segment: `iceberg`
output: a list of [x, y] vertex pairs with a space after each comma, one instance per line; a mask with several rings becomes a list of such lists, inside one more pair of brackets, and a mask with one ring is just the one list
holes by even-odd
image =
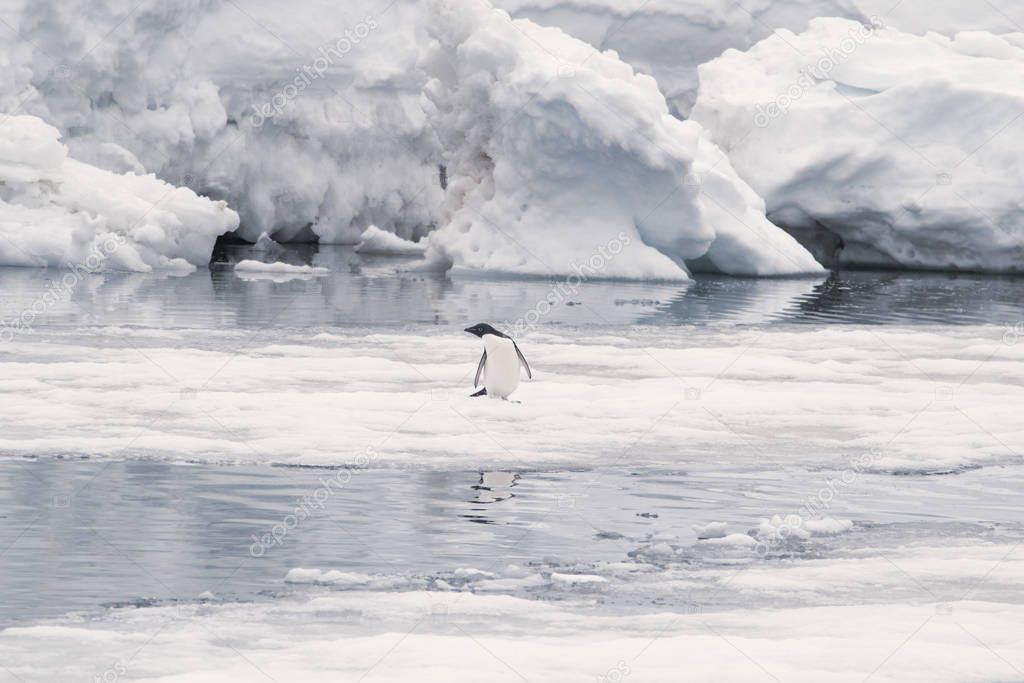
[[416, 256], [422, 255], [425, 250], [425, 245], [420, 243], [405, 240], [392, 233], [383, 230], [372, 224], [362, 234], [359, 244], [355, 247], [355, 251], [362, 254], [377, 255]]
[[283, 274], [316, 275], [324, 275], [329, 273], [328, 268], [304, 265], [294, 265], [279, 261], [269, 263], [252, 260], [243, 260], [234, 265], [234, 270], [241, 272]]
[[740, 275], [789, 275], [821, 272], [821, 268], [804, 248], [765, 218], [763, 202], [735, 172], [724, 154], [709, 140], [700, 125], [673, 118], [653, 78], [639, 74], [612, 53], [602, 53], [557, 29], [541, 27], [527, 20], [513, 20], [504, 12], [471, 1], [431, 2], [429, 29], [436, 43], [422, 64], [433, 77], [426, 85], [426, 95], [435, 109], [429, 113], [443, 144], [448, 183], [441, 225], [429, 238], [428, 259], [438, 267], [545, 276], [684, 280], [692, 269]]
[[1002, 33], [1020, 31], [1021, 17], [1014, 18], [1009, 2], [966, 3], [961, 0], [747, 0], [740, 3], [717, 0], [655, 0], [628, 4], [619, 0], [500, 0], [496, 3], [518, 18], [528, 18], [541, 25], [554, 26], [603, 50], [615, 50], [622, 59], [640, 71], [655, 76], [675, 115], [688, 116], [698, 93], [698, 66], [717, 57], [730, 48], [744, 50], [780, 29], [802, 32], [812, 18], [837, 17], [865, 22], [876, 20], [889, 26], [920, 35], [933, 31], [949, 35], [966, 28]]
[[242, 216], [237, 235], [253, 243], [265, 231], [277, 242], [314, 241], [355, 244], [371, 223], [409, 240], [421, 237], [435, 222], [440, 200], [436, 143], [419, 106], [423, 78], [416, 65], [423, 41], [419, 36], [417, 3], [406, 0], [385, 4], [361, 0], [343, 5], [323, 0], [306, 0], [298, 11], [291, 5], [262, 1], [240, 4], [196, 0], [181, 4], [115, 0], [104, 2], [39, 0], [9, 14], [19, 36], [0, 45], [0, 112], [33, 114], [57, 126], [75, 157], [111, 171], [151, 172], [213, 198], [227, 201]]
[[[0, 48], [6, 86], [0, 109], [40, 115], [63, 132], [73, 156], [111, 172], [153, 173], [230, 204], [241, 215], [236, 235], [254, 243], [264, 233], [277, 242], [315, 241], [356, 245], [371, 226], [419, 245], [430, 232], [434, 266], [529, 274], [575, 274], [572, 264], [607, 277], [686, 279], [688, 270], [706, 269], [739, 274], [787, 274], [820, 270], [808, 253], [766, 221], [761, 203], [697, 126], [674, 120], [653, 79], [635, 74], [627, 64], [563, 34], [479, 5], [441, 11], [436, 4], [401, 0], [382, 9], [376, 3], [358, 2], [342, 8], [326, 1], [308, 0], [300, 13], [274, 3], [165, 5], [42, 1], [10, 12], [21, 38]], [[543, 265], [500, 233], [515, 224], [529, 250], [557, 263]], [[473, 211], [481, 211], [502, 225], [471, 228]], [[524, 109], [506, 128], [476, 117], [505, 116]], [[486, 160], [470, 158], [486, 146], [495, 156], [493, 173]], [[499, 76], [524, 80], [490, 87], [482, 79]], [[482, 205], [489, 181], [495, 180], [500, 194]], [[507, 59], [511, 47], [522, 48], [522, 56]]]
[[700, 68], [701, 90], [693, 115], [729, 153], [732, 164], [766, 201], [770, 219], [793, 234], [826, 265], [1005, 272], [1024, 272], [1024, 217], [1020, 192], [1024, 177], [1021, 165], [1021, 113], [1024, 103], [1024, 34], [997, 35], [976, 31], [962, 32], [951, 38], [934, 33], [920, 36], [838, 18], [814, 19], [805, 33], [780, 32], [744, 52], [732, 50]]
[[541, 25], [556, 26], [602, 50], [614, 50], [621, 58], [639, 71], [655, 77], [675, 115], [686, 117], [695, 102], [698, 82], [697, 67], [731, 48], [745, 48], [766, 37], [777, 27], [801, 30], [810, 18], [821, 16], [863, 17], [850, 0], [785, 0], [732, 3], [719, 0], [655, 0], [643, 3], [625, 3], [614, 0], [500, 0], [498, 4], [514, 16], [531, 19]]
[[0, 265], [71, 268], [73, 273], [103, 270], [149, 271], [153, 269], [189, 270], [208, 263], [217, 236], [237, 228], [239, 216], [221, 201], [213, 201], [195, 194], [192, 190], [171, 185], [151, 175], [116, 174], [70, 158], [57, 130], [35, 116], [9, 116], [0, 121]]
[[[835, 197], [835, 178], [856, 189], [865, 145], [884, 141], [890, 162], [915, 159], [843, 97], [905, 120], [904, 140], [928, 135], [913, 123], [916, 86], [937, 88], [934, 101], [979, 133], [937, 142], [935, 164], [949, 166], [937, 147], [967, 152], [1006, 120], [1017, 86], [1001, 88], [999, 68], [1017, 69], [1019, 45], [1011, 19], [994, 7], [967, 8], [953, 1], [906, 0], [895, 7], [877, 0], [760, 0], [733, 7], [715, 0], [654, 0], [626, 10], [611, 0], [500, 0], [518, 19], [488, 7], [401, 0], [384, 7], [362, 0], [340, 7], [325, 0], [304, 0], [301, 11], [262, 0], [245, 5], [199, 1], [182, 4], [40, 0], [6, 5], [2, 17], [17, 36], [0, 46], [0, 112], [38, 116], [60, 130], [74, 163], [118, 174], [144, 178], [148, 172], [237, 209], [236, 235], [254, 243], [264, 233], [277, 242], [358, 243], [371, 225], [410, 243], [429, 245], [432, 266], [523, 274], [680, 280], [701, 269], [740, 275], [786, 275], [819, 270], [818, 263], [1006, 270], [1019, 260], [1010, 213], [1012, 171], [995, 178], [1000, 145], [987, 145], [963, 167], [928, 172], [940, 189], [895, 204], [888, 181], [868, 207], [852, 201], [857, 228], [818, 227], [831, 211], [783, 204], [779, 192], [792, 169], [756, 164], [764, 129], [744, 141], [719, 109], [746, 106], [737, 86], [765, 69], [759, 57], [784, 48], [792, 53], [763, 89], [787, 89], [823, 38], [817, 27], [797, 36], [815, 16], [832, 15], [904, 29], [910, 54], [947, 61], [958, 77], [945, 84], [941, 67], [895, 65], [882, 98], [854, 70], [888, 71], [891, 60], [902, 60], [904, 45], [875, 37], [835, 71], [848, 73], [832, 94], [838, 111], [806, 109], [814, 98], [804, 98], [787, 113], [786, 135], [777, 139], [783, 159], [807, 153], [806, 132], [824, 130], [814, 116], [826, 117], [848, 154], [838, 169], [801, 164], [808, 177], [822, 171], [821, 194]], [[896, 210], [921, 218], [929, 239], [873, 244]], [[690, 122], [680, 121], [697, 99], [697, 65], [722, 54], [702, 70], [701, 104]], [[978, 88], [997, 102], [975, 118], [970, 107]], [[926, 32], [973, 28], [951, 40]], [[989, 239], [995, 262], [977, 247], [980, 234]], [[806, 250], [764, 218], [769, 216], [810, 248]], [[203, 261], [190, 245], [179, 258], [193, 264]], [[152, 254], [130, 267], [164, 267]], [[745, 59], [731, 48], [745, 49], [764, 39]], [[953, 192], [975, 204], [964, 209]], [[49, 262], [21, 255], [19, 263]]]

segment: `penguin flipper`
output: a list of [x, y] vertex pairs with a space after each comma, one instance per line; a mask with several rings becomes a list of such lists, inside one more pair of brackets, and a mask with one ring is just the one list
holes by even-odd
[[470, 395], [470, 397], [478, 397], [487, 395], [487, 392], [486, 388], [481, 388], [480, 390]]
[[532, 380], [532, 372], [530, 367], [522, 352], [520, 350], [517, 344], [513, 340], [513, 345], [518, 357], [521, 364], [526, 371], [528, 378]]
[[487, 358], [487, 354], [486, 349], [482, 354], [479, 362], [474, 381], [474, 389], [478, 386], [485, 367]]

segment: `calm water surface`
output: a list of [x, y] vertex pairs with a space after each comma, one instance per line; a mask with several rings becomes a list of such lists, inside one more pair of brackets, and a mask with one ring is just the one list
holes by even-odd
[[[408, 472], [389, 470], [347, 470], [329, 494], [317, 494], [340, 470], [310, 468], [195, 466], [141, 461], [103, 462], [45, 459], [0, 461], [0, 624], [10, 624], [111, 606], [165, 604], [177, 601], [266, 599], [292, 589], [283, 579], [292, 567], [332, 569], [409, 579], [398, 588], [426, 587], [431, 579], [464, 567], [500, 571], [511, 563], [554, 571], [586, 571], [595, 562], [627, 562], [657, 534], [672, 533], [683, 546], [696, 540], [691, 526], [720, 521], [741, 532], [756, 526], [761, 516], [798, 511], [809, 493], [840, 472], [789, 471], [691, 475], [681, 472], [620, 470], [491, 472]], [[856, 521], [860, 532], [823, 540], [812, 547], [789, 549], [783, 555], [817, 557], [861, 546], [946, 542], [953, 537], [1024, 536], [1024, 471], [994, 468], [954, 476], [910, 477], [867, 475], [837, 501], [829, 514]], [[655, 585], [601, 598], [628, 608], [651, 603], [682, 607], [688, 596], [663, 596]], [[696, 552], [676, 564], [699, 571], [721, 559]], [[304, 504], [310, 514], [281, 534], [286, 517]], [[728, 593], [721, 593], [716, 607], [731, 607]], [[548, 587], [542, 597], [558, 599], [557, 590]], [[278, 540], [264, 541], [277, 525]]]
[[[688, 283], [585, 282], [573, 291], [560, 280], [463, 278], [411, 271], [414, 262], [383, 258], [363, 258], [345, 247], [322, 248], [316, 253], [293, 250], [271, 257], [237, 248], [223, 252], [221, 262], [187, 275], [122, 273], [90, 276], [33, 321], [33, 328], [120, 325], [164, 328], [283, 327], [398, 327], [426, 324], [462, 326], [465, 321], [487, 320], [510, 326], [553, 295], [557, 303], [541, 317], [541, 325], [590, 327], [797, 323], [812, 324], [981, 324], [1016, 325], [1024, 315], [1024, 279], [971, 275], [852, 272], [812, 278], [782, 279], [745, 279], [702, 276]], [[57, 285], [64, 272], [50, 269], [0, 268], [0, 319], [10, 324]], [[325, 266], [332, 270], [326, 277], [281, 278], [235, 273], [230, 263], [244, 258], [282, 259]]]

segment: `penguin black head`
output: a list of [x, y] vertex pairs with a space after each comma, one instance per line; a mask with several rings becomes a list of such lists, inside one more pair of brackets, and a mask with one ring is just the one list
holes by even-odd
[[488, 334], [500, 337], [504, 337], [507, 336], [498, 331], [488, 324], [484, 323], [479, 323], [471, 327], [466, 328], [464, 331], [479, 337], [481, 337]]

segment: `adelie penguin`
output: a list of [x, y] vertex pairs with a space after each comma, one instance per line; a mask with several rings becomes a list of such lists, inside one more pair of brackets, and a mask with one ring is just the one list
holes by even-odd
[[484, 396], [505, 399], [516, 390], [520, 381], [520, 364], [525, 370], [528, 378], [532, 379], [532, 372], [526, 359], [512, 338], [485, 323], [479, 323], [464, 330], [482, 339], [484, 346], [484, 350], [479, 362], [474, 381], [474, 388], [480, 385], [482, 376], [484, 387], [470, 397]]

